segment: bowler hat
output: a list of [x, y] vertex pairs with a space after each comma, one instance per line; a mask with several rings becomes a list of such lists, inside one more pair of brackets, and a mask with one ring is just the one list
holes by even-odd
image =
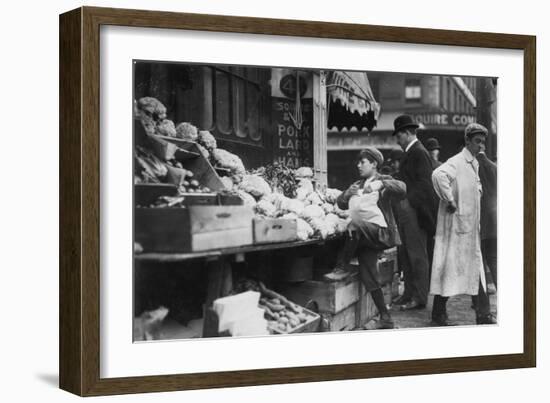
[[399, 131], [409, 127], [416, 128], [420, 127], [419, 126], [413, 119], [410, 115], [401, 115], [397, 117], [394, 121], [394, 131], [391, 135], [396, 135]]
[[441, 148], [437, 139], [435, 138], [428, 138], [425, 143], [426, 147], [427, 150], [430, 151], [438, 149], [438, 150], [441, 149]]

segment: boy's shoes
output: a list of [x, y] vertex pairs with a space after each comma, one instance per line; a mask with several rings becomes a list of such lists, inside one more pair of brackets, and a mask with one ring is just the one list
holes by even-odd
[[351, 272], [341, 267], [336, 267], [330, 272], [325, 274], [323, 277], [325, 281], [329, 281], [331, 282], [344, 280], [346, 278], [351, 274]]
[[380, 315], [380, 318], [377, 325], [377, 329], [393, 329], [395, 326], [393, 321], [389, 313], [384, 313]]

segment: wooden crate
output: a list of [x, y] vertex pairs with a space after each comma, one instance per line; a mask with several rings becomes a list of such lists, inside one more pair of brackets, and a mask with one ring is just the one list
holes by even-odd
[[334, 314], [338, 313], [353, 304], [359, 300], [359, 282], [357, 273], [354, 273], [344, 280], [336, 282], [328, 282], [311, 280], [299, 283], [283, 284], [279, 284], [280, 293], [286, 296], [300, 305], [305, 306], [313, 302], [317, 304], [319, 312]]
[[252, 244], [252, 224], [253, 212], [250, 207], [242, 206], [190, 206], [186, 208], [135, 208], [135, 241], [140, 243], [145, 252], [184, 253], [239, 246]]
[[261, 218], [254, 218], [253, 225], [254, 243], [257, 244], [267, 243], [286, 242], [297, 240], [297, 221], [292, 219], [270, 218], [263, 219]]
[[356, 327], [356, 303], [355, 303], [337, 313], [331, 313], [325, 312], [321, 313], [323, 323], [322, 324], [322, 330], [332, 332], [352, 330]]
[[297, 326], [287, 333], [277, 329], [273, 330], [274, 334], [292, 334], [307, 333], [311, 333], [318, 332], [321, 320], [321, 315], [314, 312], [305, 308], [302, 308], [304, 312], [308, 317], [307, 321]]

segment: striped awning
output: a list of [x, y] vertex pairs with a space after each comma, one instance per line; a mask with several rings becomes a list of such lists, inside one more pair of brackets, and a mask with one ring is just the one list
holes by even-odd
[[327, 80], [327, 92], [334, 103], [338, 102], [351, 113], [357, 113], [362, 116], [370, 112], [371, 117], [373, 115], [375, 121], [377, 121], [380, 113], [380, 104], [376, 102], [366, 72], [331, 71]]

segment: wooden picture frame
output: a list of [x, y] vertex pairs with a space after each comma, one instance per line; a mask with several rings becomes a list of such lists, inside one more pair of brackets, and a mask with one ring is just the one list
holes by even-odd
[[[84, 7], [60, 15], [60, 296], [60, 388], [84, 396], [290, 383], [471, 371], [532, 367], [536, 365], [536, 153], [536, 41], [534, 36], [334, 23], [134, 10]], [[118, 378], [100, 378], [99, 256], [100, 232], [99, 116], [100, 30], [101, 25], [180, 29], [236, 33], [261, 34], [475, 47], [522, 50], [524, 54], [524, 265], [523, 269], [524, 287], [524, 348], [522, 354], [513, 354], [301, 367]]]

